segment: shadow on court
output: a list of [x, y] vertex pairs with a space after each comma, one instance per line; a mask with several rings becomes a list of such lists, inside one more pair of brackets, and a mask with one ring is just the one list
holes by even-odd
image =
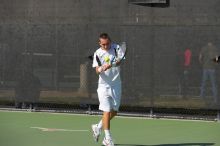
[[145, 145], [131, 144], [116, 144], [116, 146], [211, 146], [215, 144], [216, 143], [182, 143], [178, 144], [165, 144], [151, 145]]

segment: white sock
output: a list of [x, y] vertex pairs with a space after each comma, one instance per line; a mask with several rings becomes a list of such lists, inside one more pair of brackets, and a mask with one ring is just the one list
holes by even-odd
[[110, 130], [104, 130], [105, 134], [105, 138], [107, 139], [111, 139], [111, 137]]
[[101, 129], [103, 125], [102, 120], [100, 120], [100, 122], [98, 124], [98, 128]]

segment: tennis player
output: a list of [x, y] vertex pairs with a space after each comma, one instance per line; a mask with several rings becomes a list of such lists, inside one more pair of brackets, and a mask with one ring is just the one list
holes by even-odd
[[114, 146], [114, 144], [110, 131], [110, 121], [113, 117], [117, 115], [117, 112], [119, 109], [121, 97], [121, 88], [120, 67], [120, 61], [117, 61], [118, 56], [122, 56], [124, 55], [122, 51], [120, 51], [120, 46], [111, 42], [111, 40], [107, 33], [102, 33], [99, 37], [99, 42], [100, 48], [96, 50], [94, 54], [93, 61], [93, 66], [96, 70], [96, 72], [99, 76], [98, 87], [97, 91], [99, 100], [99, 109], [104, 112], [103, 113], [102, 120], [100, 120], [98, 124], [93, 124], [92, 127], [93, 136], [95, 141], [98, 142], [99, 137], [103, 128], [105, 135], [103, 142], [103, 145], [108, 146]]

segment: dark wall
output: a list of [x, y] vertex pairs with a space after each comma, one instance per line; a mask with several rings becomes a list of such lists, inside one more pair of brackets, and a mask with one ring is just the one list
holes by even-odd
[[[5, 88], [13, 87], [17, 77], [21, 71], [27, 70], [37, 75], [40, 79], [44, 88], [56, 89], [65, 88], [78, 89], [79, 85], [79, 65], [86, 62], [86, 56], [94, 52], [97, 47], [97, 37], [101, 32], [105, 32], [109, 33], [113, 41], [119, 42], [126, 41], [129, 49], [127, 60], [122, 72], [125, 91], [131, 91], [135, 93], [134, 97], [139, 97], [169, 94], [178, 94], [179, 77], [178, 72], [179, 65], [176, 61], [180, 52], [189, 47], [192, 51], [193, 57], [190, 86], [191, 85], [192, 95], [199, 95], [199, 89], [201, 77], [201, 66], [198, 62], [198, 54], [200, 50], [208, 41], [212, 41], [219, 49], [220, 45], [220, 0], [214, 0], [210, 1], [204, 0], [170, 0], [169, 6], [163, 7], [152, 7], [148, 5], [137, 5], [131, 4], [126, 0], [112, 0], [110, 1], [96, 0], [13, 0], [0, 0], [0, 28], [1, 60], [0, 79], [3, 83]], [[91, 81], [96, 82], [96, 78], [93, 73]], [[94, 83], [92, 89], [97, 88]]]

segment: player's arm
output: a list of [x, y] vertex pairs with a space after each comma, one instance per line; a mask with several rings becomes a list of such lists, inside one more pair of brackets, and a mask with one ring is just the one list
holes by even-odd
[[94, 57], [93, 62], [93, 67], [95, 67], [96, 73], [99, 74], [103, 72], [112, 67], [112, 65], [108, 64], [104, 64], [102, 65], [100, 60], [97, 54], [95, 52], [93, 59]]
[[115, 66], [120, 66], [121, 62], [121, 60], [117, 60], [115, 63]]
[[104, 71], [104, 70], [103, 66], [102, 66], [100, 61], [98, 57], [96, 52], [95, 51], [93, 58], [93, 65], [92, 65], [95, 69], [97, 74], [99, 74]]
[[95, 69], [97, 74], [99, 74], [104, 71], [104, 68], [101, 66], [97, 66]]
[[108, 69], [109, 69], [113, 66], [109, 64], [105, 64], [101, 66], [98, 66], [94, 69], [96, 69], [96, 73], [99, 74], [107, 70]]

